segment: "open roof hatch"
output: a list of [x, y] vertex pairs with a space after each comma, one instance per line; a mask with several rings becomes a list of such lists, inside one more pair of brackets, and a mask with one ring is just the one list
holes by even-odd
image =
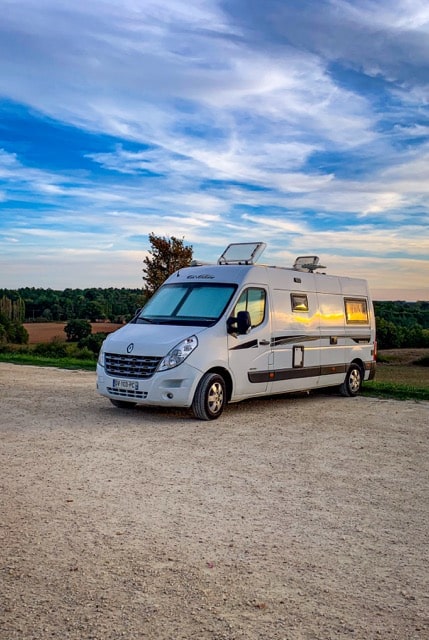
[[266, 243], [260, 242], [255, 242], [253, 243], [235, 243], [229, 244], [218, 260], [218, 264], [237, 264], [250, 265], [255, 263], [266, 247]]

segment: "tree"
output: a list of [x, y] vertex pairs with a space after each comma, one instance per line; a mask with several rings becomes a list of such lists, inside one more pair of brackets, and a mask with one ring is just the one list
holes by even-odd
[[145, 293], [149, 298], [160, 287], [167, 277], [179, 269], [190, 265], [193, 254], [193, 250], [192, 246], [184, 246], [184, 239], [179, 239], [173, 236], [170, 238], [161, 237], [151, 233], [148, 238], [152, 248], [148, 251], [150, 255], [143, 260], [145, 266], [143, 270], [144, 272], [145, 287], [144, 288]]
[[64, 332], [66, 333], [68, 341], [78, 341], [86, 337], [91, 334], [92, 328], [90, 322], [86, 320], [80, 320], [76, 319], [74, 320], [70, 320], [64, 328]]

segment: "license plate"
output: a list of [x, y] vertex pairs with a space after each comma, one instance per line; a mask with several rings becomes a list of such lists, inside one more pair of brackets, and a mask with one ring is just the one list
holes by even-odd
[[113, 388], [116, 389], [130, 390], [137, 391], [138, 389], [138, 382], [136, 381], [113, 379]]

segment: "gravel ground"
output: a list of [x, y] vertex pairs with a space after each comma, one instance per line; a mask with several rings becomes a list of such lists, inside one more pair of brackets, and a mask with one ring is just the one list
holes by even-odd
[[200, 422], [185, 412], [156, 409], [118, 410], [96, 394], [94, 373], [0, 364], [0, 640], [20, 639], [105, 640], [129, 639], [322, 640], [343, 638], [413, 640], [429, 639], [428, 462], [429, 404], [323, 395], [261, 399], [230, 406], [218, 421]]

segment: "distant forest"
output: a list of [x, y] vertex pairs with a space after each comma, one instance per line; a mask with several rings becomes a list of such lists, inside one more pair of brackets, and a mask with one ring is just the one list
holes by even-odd
[[99, 320], [108, 320], [112, 322], [122, 322], [131, 318], [137, 309], [143, 305], [146, 298], [142, 289], [114, 288], [108, 288], [66, 289], [62, 291], [58, 290], [26, 287], [15, 290], [0, 289], [0, 312], [2, 311], [1, 302], [5, 299], [11, 300], [12, 306], [20, 304], [21, 314], [19, 318], [13, 318], [22, 322], [39, 322], [66, 321], [74, 319], [86, 319], [92, 322]]
[[[110, 288], [66, 289], [62, 291], [58, 290], [26, 287], [15, 290], [0, 289], [0, 323], [7, 320], [14, 323], [33, 322], [67, 321], [75, 319], [86, 319], [92, 322], [99, 320], [107, 320], [113, 322], [124, 322], [132, 318], [136, 310], [144, 305], [146, 297], [142, 289]], [[377, 340], [380, 349], [394, 348], [429, 347], [429, 301], [408, 302], [402, 301], [375, 301], [374, 306], [377, 325]]]
[[429, 348], [429, 301], [408, 302], [402, 301], [374, 301], [374, 309], [376, 318], [378, 349], [401, 348], [420, 348], [424, 347]]

